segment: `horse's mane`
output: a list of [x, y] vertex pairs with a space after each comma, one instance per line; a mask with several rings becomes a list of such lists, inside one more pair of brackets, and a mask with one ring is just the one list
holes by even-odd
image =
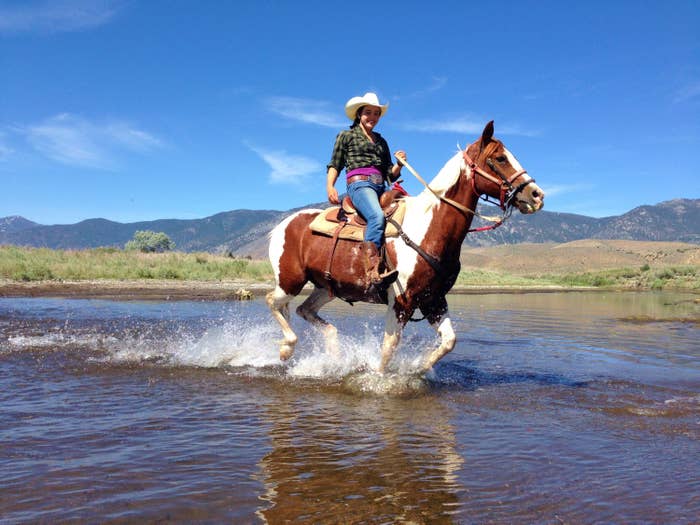
[[[457, 181], [463, 166], [462, 150], [459, 150], [453, 157], [449, 159], [435, 177], [429, 183], [430, 188], [439, 195], [444, 195]], [[426, 211], [439, 203], [434, 194], [429, 189], [425, 188], [422, 192], [415, 197], [416, 201], [424, 202]]]

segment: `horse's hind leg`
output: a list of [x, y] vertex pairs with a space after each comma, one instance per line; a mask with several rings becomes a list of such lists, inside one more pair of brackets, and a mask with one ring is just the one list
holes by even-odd
[[298, 338], [290, 326], [289, 303], [295, 296], [285, 293], [278, 285], [273, 291], [268, 293], [266, 297], [266, 301], [274, 317], [281, 326], [283, 333], [283, 339], [280, 344], [280, 359], [284, 361], [289, 359], [292, 355]]
[[297, 307], [296, 312], [304, 319], [313, 325], [321, 328], [324, 333], [327, 352], [338, 356], [339, 350], [336, 327], [319, 316], [318, 312], [324, 305], [333, 300], [334, 297], [325, 288], [316, 287], [305, 301]]

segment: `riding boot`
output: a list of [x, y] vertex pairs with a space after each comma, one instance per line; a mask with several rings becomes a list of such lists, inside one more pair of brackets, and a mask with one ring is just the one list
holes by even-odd
[[380, 285], [387, 286], [395, 281], [398, 275], [398, 270], [388, 270], [385, 266], [383, 259], [380, 255], [379, 251], [374, 242], [363, 242], [363, 246], [367, 255], [366, 261], [367, 275], [370, 285]]

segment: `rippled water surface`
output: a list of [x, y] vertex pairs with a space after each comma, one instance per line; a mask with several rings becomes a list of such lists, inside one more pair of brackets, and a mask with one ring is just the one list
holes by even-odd
[[340, 328], [341, 356], [326, 356], [322, 336], [296, 317], [293, 326], [301, 336], [296, 355], [287, 365], [278, 363], [276, 341], [281, 337], [262, 300], [247, 302], [123, 302], [53, 299], [0, 299], [0, 523], [115, 522], [358, 523], [697, 523], [700, 511], [700, 304], [694, 295], [639, 293], [450, 295], [449, 303], [460, 342], [426, 379], [412, 374], [420, 357], [437, 342], [426, 322], [409, 325], [391, 373], [384, 379], [363, 371], [377, 364], [382, 331], [382, 307], [331, 303], [322, 312]]

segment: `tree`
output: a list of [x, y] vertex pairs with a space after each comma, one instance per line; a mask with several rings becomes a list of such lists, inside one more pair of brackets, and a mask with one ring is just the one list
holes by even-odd
[[133, 238], [125, 244], [125, 250], [138, 250], [142, 252], [155, 252], [159, 253], [172, 250], [175, 246], [175, 244], [164, 232], [156, 232], [148, 230], [144, 230], [140, 231], [136, 231]]

